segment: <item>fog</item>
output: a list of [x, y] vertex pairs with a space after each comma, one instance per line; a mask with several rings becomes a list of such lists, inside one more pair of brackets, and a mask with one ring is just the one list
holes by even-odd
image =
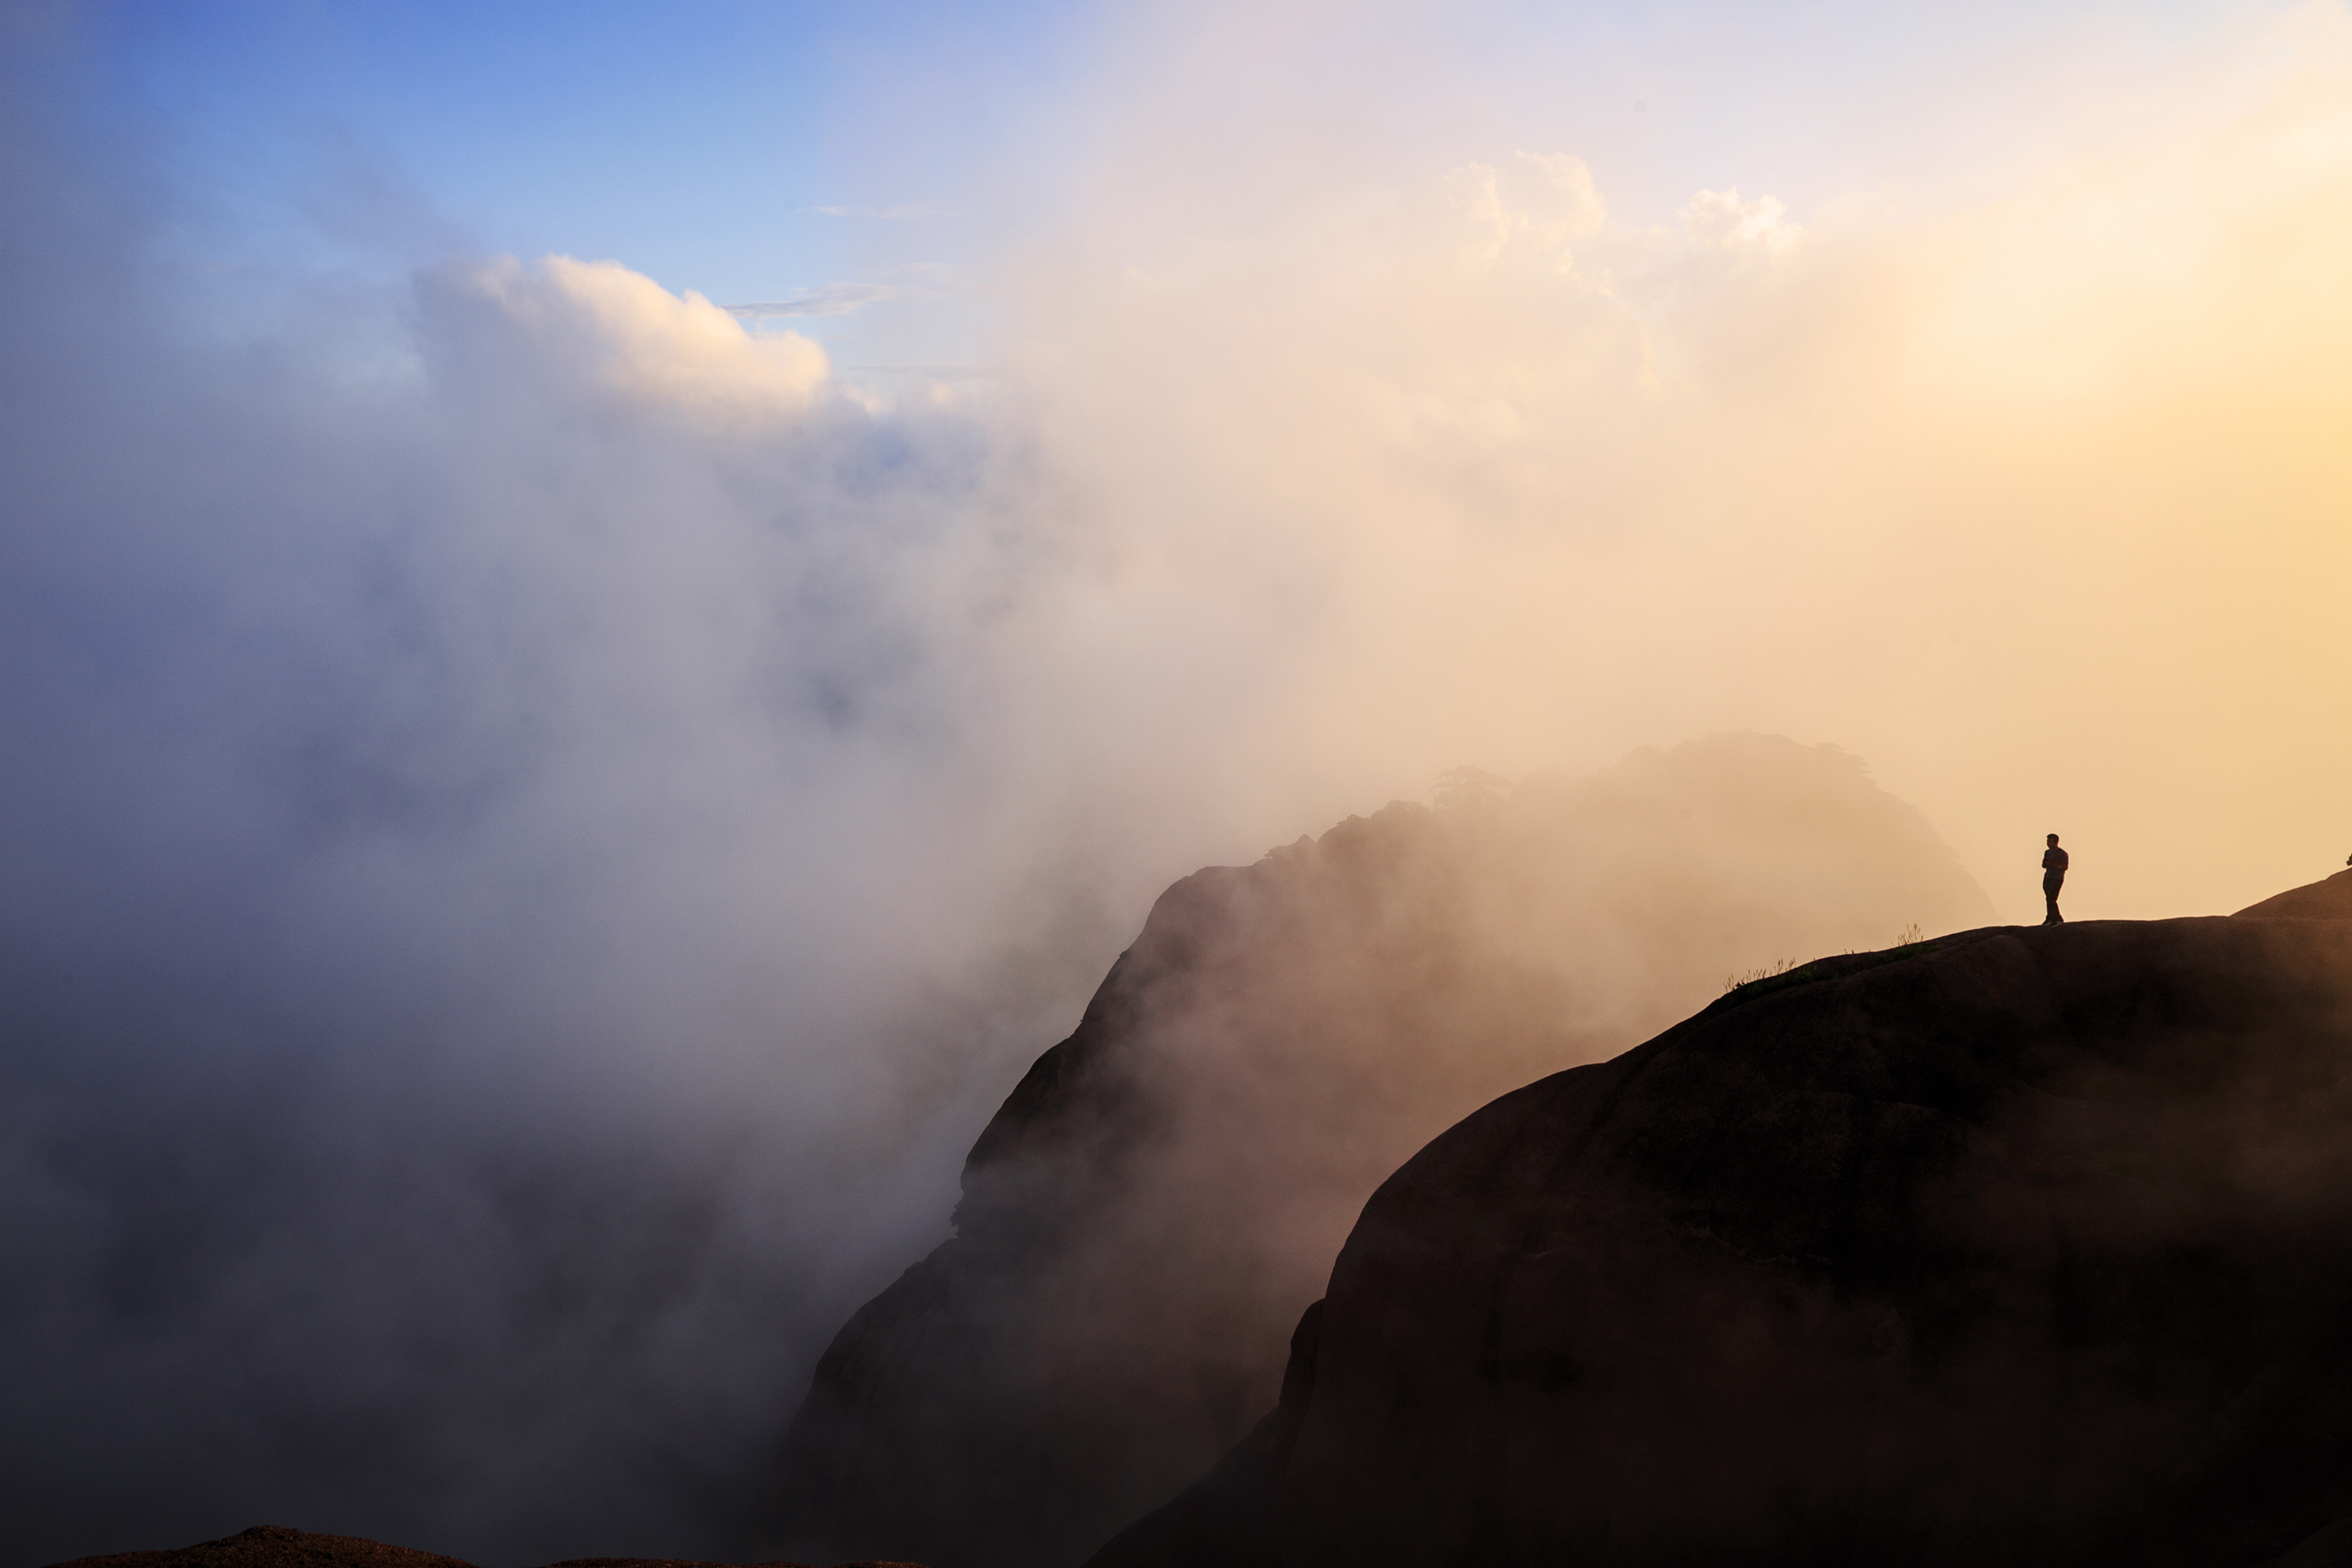
[[1402, 801], [1274, 851], [1252, 866], [1196, 872], [1165, 892], [1069, 1037], [1038, 1060], [976, 1143], [964, 1173], [955, 1236], [859, 1310], [823, 1358], [778, 1469], [779, 1540], [787, 1556], [808, 1561], [912, 1561], [971, 1568], [1073, 1565], [1205, 1473], [1276, 1403], [1295, 1330], [1376, 1188], [1434, 1136], [1496, 1097], [1561, 1068], [1611, 1058], [1799, 954], [1886, 950], [1931, 931], [1985, 928], [1990, 903], [1917, 813], [1880, 791], [1850, 755], [1768, 736], [1726, 735], [1633, 757], [1583, 780], [1539, 774], [1509, 790], [1474, 769], [1449, 774], [1435, 809]]
[[[945, 1228], [961, 1154], [1031, 1057], [1062, 1035], [1161, 886], [1410, 795], [1453, 765], [1587, 773], [1639, 747], [1748, 729], [1843, 744], [1937, 826], [2008, 920], [2035, 918], [2040, 835], [2066, 835], [2075, 918], [2227, 910], [2341, 864], [2352, 384], [2352, 21], [2324, 5], [2217, 23], [2197, 47], [2068, 93], [2027, 71], [2032, 136], [1790, 197], [1706, 179], [1668, 203], [1615, 194], [1607, 148], [1553, 139], [1536, 87], [1420, 15], [1169, 8], [1080, 31], [1076, 89], [1025, 99], [992, 128], [976, 268], [992, 358], [983, 379], [861, 383], [814, 342], [603, 258], [499, 258], [362, 180], [337, 193], [372, 261], [247, 285], [174, 264], [170, 121], [80, 70], [64, 14], [26, 10], [5, 32], [0, 747], [0, 1096], [8, 1257], [0, 1496], [11, 1563], [183, 1542], [269, 1520], [511, 1563], [593, 1552], [719, 1552], [832, 1329]], [[1982, 62], [1922, 83], [1928, 120], [2000, 76]]]
[[[1274, 724], [1370, 772], [1420, 732], [1503, 773], [1741, 726], [1838, 740], [1942, 826], [2008, 913], [2032, 913], [2016, 844], [2068, 833], [2087, 912], [2143, 916], [2229, 908], [2342, 862], [2345, 734], [2330, 724], [2344, 645], [2327, 605], [2346, 580], [2347, 462], [2326, 432], [2345, 414], [2347, 305], [2324, 281], [2347, 257], [2346, 25], [2340, 9], [2314, 8], [2158, 80], [2071, 99], [2072, 126], [1975, 178], [1853, 190], [1801, 214], [1761, 188], [1697, 190], [1666, 223], [1612, 220], [1609, 171], [1571, 146], [1517, 142], [1409, 178], [1410, 159], [1313, 125], [1326, 100], [1228, 94], [1207, 126], [1171, 107], [1200, 85], [1181, 70], [1110, 129], [1074, 234], [1032, 258], [1041, 286], [1024, 321], [1056, 447], [1145, 520], [1134, 570], [1245, 625], [1307, 619]], [[1411, 56], [1381, 84], [1448, 106], [1473, 96]], [[1329, 36], [1313, 30], [1273, 46], [1303, 76]], [[2022, 79], [2002, 106], [2031, 121], [2039, 95]], [[1928, 80], [1923, 113], [1962, 112]]]

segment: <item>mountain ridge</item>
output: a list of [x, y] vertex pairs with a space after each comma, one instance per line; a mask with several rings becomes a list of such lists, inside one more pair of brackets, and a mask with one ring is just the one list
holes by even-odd
[[1610, 1062], [1568, 1069], [1499, 1098], [1434, 1139], [1377, 1190], [1297, 1331], [1277, 1410], [1180, 1498], [1119, 1533], [1087, 1568], [1177, 1568], [1177, 1564], [1846, 1563], [2342, 1563], [2352, 1546], [2352, 911], [2351, 872], [2221, 917], [1981, 929], [1899, 952], [1828, 961], [1818, 977], [1732, 994]]
[[[2205, 1568], [2340, 1568], [2352, 1554], [2352, 870], [2218, 917], [1974, 929], [1892, 949], [1842, 954], [1734, 989], [1626, 1053], [1544, 1077], [1486, 1103], [1433, 1138], [1376, 1188], [1332, 1268], [1329, 1289], [1295, 1321], [1275, 1407], [1179, 1496], [1115, 1533], [1088, 1568], [1349, 1564], [1717, 1562], [1779, 1564], [2143, 1563]], [[77, 1559], [56, 1568], [469, 1568], [457, 1560], [365, 1540], [263, 1527], [188, 1548]], [[551, 1568], [718, 1568], [636, 1557], [574, 1560]], [[1672, 1415], [1696, 1405], [1741, 1440], [1722, 1440]], [[1106, 1028], [1136, 996], [1132, 976], [1093, 1018]], [[1663, 1426], [1591, 1419], [1662, 1406]], [[1391, 1452], [1402, 1410], [1418, 1449]], [[1695, 1352], [1730, 1389], [1686, 1375]], [[1759, 1479], [1757, 1456], [1792, 1458]], [[1858, 1408], [1877, 1425], [1842, 1431]]]
[[952, 1237], [856, 1312], [820, 1362], [780, 1463], [780, 1543], [803, 1555], [893, 1553], [968, 1568], [1070, 1568], [1117, 1528], [1202, 1473], [1277, 1396], [1291, 1329], [1369, 1194], [1413, 1149], [1482, 1102], [1561, 1066], [1612, 1055], [1717, 995], [1725, 976], [1790, 953], [1880, 943], [1907, 925], [1980, 925], [1992, 908], [1916, 810], [1879, 789], [1850, 754], [1771, 737], [1736, 734], [1635, 756], [1587, 780], [1546, 776], [1438, 810], [1399, 802], [1238, 867], [1205, 868], [1169, 887], [1065, 1039], [1038, 1057], [972, 1147]]

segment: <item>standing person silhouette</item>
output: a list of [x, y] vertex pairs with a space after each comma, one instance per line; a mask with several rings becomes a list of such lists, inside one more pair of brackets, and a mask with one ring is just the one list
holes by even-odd
[[2042, 860], [2043, 870], [2042, 885], [2047, 910], [2043, 925], [2064, 923], [2057, 901], [2070, 863], [2067, 852], [2059, 847], [2059, 835], [2052, 833], [2047, 836], [2047, 846]]

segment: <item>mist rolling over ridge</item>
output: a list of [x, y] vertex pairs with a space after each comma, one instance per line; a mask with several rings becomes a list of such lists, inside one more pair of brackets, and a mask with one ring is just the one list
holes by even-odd
[[1882, 947], [1989, 921], [1991, 906], [1916, 813], [1871, 784], [1855, 758], [1773, 737], [1726, 736], [1633, 758], [1586, 780], [1538, 776], [1514, 788], [1461, 769], [1432, 810], [1402, 801], [1274, 852], [1251, 868], [1208, 868], [1171, 887], [1089, 1004], [1076, 1031], [1031, 1067], [972, 1148], [956, 1215], [958, 1233], [858, 1311], [823, 1358], [777, 1468], [781, 1540], [798, 1557], [1014, 1565], [1075, 1563], [1205, 1470], [1273, 1406], [1290, 1336], [1369, 1196], [1414, 1150], [1494, 1096], [1562, 1068], [1613, 1056], [1790, 953]]
[[[960, 1161], [1039, 1051], [1065, 1035], [1164, 888], [1341, 823], [1471, 761], [1608, 826], [1444, 866], [1412, 907], [1512, 978], [1520, 1025], [1441, 1052], [1395, 1018], [1288, 1029], [1303, 1061], [1387, 1079], [1354, 1153], [1301, 1189], [1250, 1313], [1280, 1316], [1388, 1161], [1517, 1081], [1621, 1047], [1711, 997], [1729, 972], [2039, 912], [2032, 861], [2053, 827], [2074, 850], [2076, 918], [2226, 910], [2341, 862], [2352, 504], [2352, 18], [2337, 5], [1923, 21], [1473, 8], [1009, 7], [968, 17], [720, 6], [671, 30], [595, 13], [558, 29], [445, 11], [26, 6], [0, 27], [0, 1514], [5, 1563], [173, 1543], [271, 1520], [517, 1564], [582, 1552], [748, 1552], [795, 1399], [847, 1314], [947, 1237]], [[1742, 745], [1785, 748], [1832, 806], [1792, 827], [1743, 765], [1691, 782]], [[1251, 1096], [1234, 1090], [1175, 1146], [1246, 1189]], [[1867, 844], [1937, 845], [1948, 901], [1853, 897], [1893, 873]], [[1251, 1084], [1252, 1022], [1194, 1030]], [[1371, 1008], [1355, 972], [1318, 978], [1337, 1006]], [[1250, 1343], [1237, 1380], [1278, 1373], [1281, 1346]]]

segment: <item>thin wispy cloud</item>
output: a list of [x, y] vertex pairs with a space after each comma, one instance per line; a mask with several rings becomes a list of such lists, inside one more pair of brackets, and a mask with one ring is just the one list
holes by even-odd
[[719, 307], [740, 321], [848, 315], [868, 305], [893, 299], [930, 298], [950, 291], [954, 269], [940, 263], [914, 263], [889, 269], [894, 280], [835, 282], [795, 292], [782, 300], [737, 303]]
[[873, 302], [929, 290], [915, 290], [885, 285], [844, 283], [807, 290], [785, 300], [730, 304], [721, 308], [739, 320], [750, 321], [782, 318], [847, 315]]
[[890, 221], [919, 221], [944, 216], [945, 209], [932, 204], [907, 203], [882, 206], [849, 205], [819, 205], [807, 210], [826, 216], [865, 218]]
[[874, 363], [846, 364], [838, 367], [843, 373], [862, 374], [887, 374], [915, 375], [936, 380], [969, 380], [1002, 374], [1001, 367], [983, 363], [938, 362], [930, 363]]

